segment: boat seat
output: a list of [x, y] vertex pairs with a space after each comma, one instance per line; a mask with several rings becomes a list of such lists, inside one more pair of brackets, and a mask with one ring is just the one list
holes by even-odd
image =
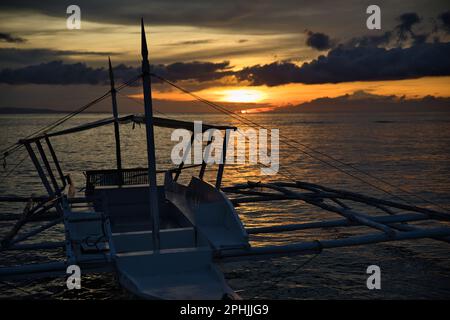
[[180, 300], [181, 299], [221, 299], [225, 294], [229, 293], [227, 289], [229, 289], [220, 273], [212, 262], [211, 249], [204, 247], [197, 247], [193, 248], [169, 249], [161, 250], [159, 254], [152, 251], [133, 252], [117, 254], [115, 260], [117, 269], [119, 272], [119, 280], [123, 285], [141, 298]]
[[[113, 233], [112, 237], [116, 253], [128, 252], [147, 251], [153, 249], [153, 244], [152, 231], [135, 231], [131, 232]], [[198, 238], [193, 227], [184, 228], [164, 229], [160, 230], [160, 245], [161, 249], [186, 248], [193, 247], [197, 244], [206, 244], [206, 241]]]

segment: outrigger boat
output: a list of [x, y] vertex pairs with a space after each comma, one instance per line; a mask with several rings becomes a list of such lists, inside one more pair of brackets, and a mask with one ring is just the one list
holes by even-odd
[[[142, 75], [145, 115], [118, 116], [113, 69], [109, 63], [113, 117], [58, 131], [46, 130], [19, 141], [15, 147], [25, 147], [48, 194], [42, 197], [23, 198], [19, 197], [1, 197], [2, 201], [29, 201], [26, 211], [16, 222], [11, 231], [4, 235], [1, 244], [1, 251], [22, 250], [48, 250], [64, 248], [64, 261], [18, 265], [0, 268], [0, 280], [27, 278], [66, 276], [66, 268], [71, 265], [78, 265], [84, 275], [93, 272], [113, 272], [124, 288], [140, 298], [161, 299], [210, 299], [239, 298], [228, 285], [217, 265], [218, 261], [249, 259], [265, 259], [273, 257], [319, 253], [325, 249], [400, 240], [430, 238], [446, 242], [450, 240], [449, 213], [434, 210], [300, 181], [263, 183], [253, 182], [223, 187], [222, 180], [225, 164], [219, 165], [215, 184], [204, 181], [204, 175], [207, 164], [185, 166], [184, 161], [175, 169], [157, 171], [155, 160], [154, 126], [194, 130], [194, 123], [153, 116], [151, 93], [151, 76], [148, 54], [144, 25], [141, 20], [142, 54]], [[85, 196], [75, 198], [72, 193], [73, 185], [69, 175], [64, 174], [51, 143], [51, 138], [114, 124], [117, 168], [109, 170], [86, 170]], [[242, 203], [284, 201], [286, 200], [304, 202], [339, 215], [341, 219], [253, 228], [245, 228], [236, 209]], [[249, 239], [253, 234], [278, 233], [318, 228], [336, 228], [364, 226], [376, 232], [335, 239], [325, 239], [287, 244], [251, 247]], [[122, 168], [119, 125], [130, 122], [145, 124], [147, 148], [148, 168]], [[65, 242], [54, 241], [26, 243], [31, 238], [60, 223], [64, 224]], [[177, 180], [184, 169], [199, 167], [199, 176], [193, 176], [187, 186]], [[22, 226], [32, 221], [46, 221], [31, 231], [20, 233]], [[432, 219], [437, 224], [426, 228], [408, 223]], [[233, 126], [219, 126], [203, 124], [203, 129], [234, 130]], [[164, 174], [164, 185], [157, 185], [157, 174]], [[224, 138], [222, 157], [226, 157], [226, 142]], [[362, 213], [361, 206], [366, 206], [367, 210]], [[351, 208], [354, 203], [359, 209]]]

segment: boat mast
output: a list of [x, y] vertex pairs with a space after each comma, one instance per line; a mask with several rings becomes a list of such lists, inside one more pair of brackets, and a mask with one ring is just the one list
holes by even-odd
[[118, 176], [118, 182], [119, 186], [123, 185], [122, 165], [121, 156], [120, 138], [119, 125], [117, 105], [116, 92], [114, 78], [111, 61], [110, 57], [108, 57], [109, 65], [109, 73], [111, 89], [112, 107], [113, 114], [114, 120], [115, 144], [116, 148], [116, 160]]
[[147, 143], [148, 167], [148, 175], [150, 194], [150, 210], [152, 218], [152, 228], [153, 246], [154, 252], [159, 252], [160, 247], [159, 230], [159, 215], [157, 186], [156, 171], [155, 150], [154, 134], [152, 105], [151, 88], [150, 68], [148, 58], [148, 52], [143, 19], [141, 19], [141, 43], [142, 65], [143, 90], [145, 110], [146, 137]]

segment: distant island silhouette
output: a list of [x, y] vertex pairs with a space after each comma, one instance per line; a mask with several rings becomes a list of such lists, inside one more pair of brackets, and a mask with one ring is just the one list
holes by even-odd
[[408, 98], [391, 95], [378, 95], [369, 93], [365, 91], [356, 91], [353, 93], [332, 98], [328, 97], [322, 97], [303, 103], [296, 105], [292, 105], [276, 108], [269, 112], [295, 113], [310, 112], [402, 112], [406, 111], [413, 112], [440, 111], [450, 111], [450, 98], [446, 97], [441, 97], [427, 96], [419, 98]]
[[[427, 96], [418, 98], [407, 98], [403, 96], [387, 95], [379, 95], [360, 90], [353, 93], [331, 98], [329, 97], [323, 97], [299, 104], [295, 105], [289, 105], [277, 107], [266, 104], [246, 103], [219, 103], [222, 105], [229, 108], [230, 111], [250, 113], [293, 113], [316, 112], [425, 112], [430, 111], [445, 112], [450, 111], [450, 98], [444, 97]], [[167, 101], [155, 99], [154, 100], [161, 111], [168, 113], [216, 113], [216, 111], [207, 106], [190, 101]], [[67, 110], [61, 110], [46, 108], [0, 107], [0, 114], [40, 114], [63, 113], [70, 112]], [[144, 111], [139, 107], [128, 107], [121, 113], [141, 113]], [[109, 112], [108, 108], [103, 108], [89, 113], [100, 113]]]
[[41, 114], [62, 113], [68, 113], [67, 111], [63, 111], [59, 110], [44, 108], [27, 108], [7, 107], [4, 107], [0, 108], [0, 114]]

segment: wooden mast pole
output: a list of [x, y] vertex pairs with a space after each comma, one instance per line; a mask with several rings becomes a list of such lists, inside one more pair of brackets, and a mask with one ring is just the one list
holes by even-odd
[[148, 174], [150, 194], [150, 210], [152, 218], [152, 232], [154, 252], [159, 252], [160, 247], [159, 226], [160, 223], [159, 218], [158, 197], [156, 171], [155, 148], [154, 136], [153, 117], [152, 105], [151, 88], [150, 67], [148, 59], [148, 52], [145, 32], [143, 19], [141, 19], [141, 43], [142, 65], [143, 90], [145, 110], [146, 137], [147, 143], [148, 167]]
[[118, 176], [118, 183], [120, 186], [123, 185], [122, 164], [121, 155], [120, 136], [118, 116], [116, 93], [114, 78], [111, 61], [110, 57], [108, 57], [109, 67], [109, 73], [111, 89], [112, 107], [114, 122], [115, 144], [116, 150], [116, 160]]

